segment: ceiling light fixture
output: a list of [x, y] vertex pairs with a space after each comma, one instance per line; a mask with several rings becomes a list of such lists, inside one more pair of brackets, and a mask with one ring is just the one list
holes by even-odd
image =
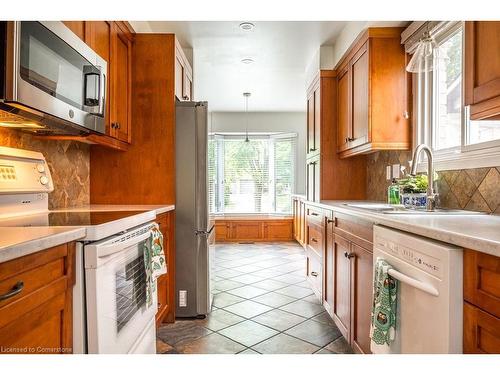
[[248, 131], [248, 100], [251, 95], [252, 94], [248, 92], [244, 92], [243, 95], [245, 99], [245, 113], [246, 129], [246, 133], [245, 142], [249, 142]]
[[250, 64], [254, 62], [255, 61], [251, 58], [245, 58], [240, 61], [244, 64]]
[[241, 30], [246, 31], [252, 31], [255, 27], [256, 26], [252, 23], [248, 22], [243, 22], [242, 24], [241, 22], [239, 26]]

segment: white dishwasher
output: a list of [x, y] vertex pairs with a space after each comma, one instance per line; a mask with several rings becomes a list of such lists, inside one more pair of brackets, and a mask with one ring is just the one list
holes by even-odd
[[374, 263], [379, 256], [387, 261], [394, 269], [389, 271], [389, 275], [399, 281], [397, 306], [396, 327], [395, 339], [387, 349], [386, 353], [462, 353], [463, 295], [462, 281], [463, 277], [463, 252], [461, 248], [448, 244], [381, 226], [377, 225], [374, 228]]

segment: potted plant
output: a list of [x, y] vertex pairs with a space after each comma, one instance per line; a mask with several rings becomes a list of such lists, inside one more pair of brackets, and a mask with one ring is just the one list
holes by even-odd
[[428, 181], [427, 175], [422, 174], [415, 176], [410, 176], [407, 178], [399, 180], [399, 183], [402, 194], [401, 195], [401, 204], [408, 208], [418, 208], [426, 206]]

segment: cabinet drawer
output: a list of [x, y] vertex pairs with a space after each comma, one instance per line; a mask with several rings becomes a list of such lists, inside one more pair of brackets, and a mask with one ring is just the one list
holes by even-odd
[[314, 292], [322, 302], [322, 286], [323, 282], [322, 263], [322, 259], [313, 251], [307, 251], [307, 277], [309, 281]]
[[23, 284], [21, 292], [11, 297], [0, 302], [0, 308], [4, 307], [17, 301], [31, 294], [36, 292], [51, 283], [66, 276], [65, 258], [67, 255], [67, 245], [62, 245], [57, 247], [0, 264], [0, 295], [3, 295], [13, 290], [18, 282]]
[[498, 257], [470, 250], [464, 250], [464, 299], [469, 302], [494, 315], [500, 319], [500, 257]]
[[334, 229], [335, 233], [340, 235], [366, 249], [372, 249], [373, 245], [373, 224], [367, 221], [343, 214], [335, 213], [334, 224]]
[[323, 210], [314, 206], [311, 206], [307, 205], [306, 208], [306, 220], [308, 224], [313, 223], [319, 225], [323, 225], [324, 215], [324, 214]]
[[466, 302], [464, 304], [464, 321], [463, 344], [463, 349], [464, 353], [473, 354], [483, 353], [500, 354], [500, 319]]
[[311, 251], [315, 252], [318, 257], [322, 258], [323, 251], [324, 245], [324, 238], [323, 227], [319, 226], [315, 224], [307, 224], [307, 240], [306, 244]]

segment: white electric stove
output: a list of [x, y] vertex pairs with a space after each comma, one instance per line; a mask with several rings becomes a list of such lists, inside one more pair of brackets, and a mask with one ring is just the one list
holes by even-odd
[[4, 147], [0, 147], [0, 227], [38, 227], [45, 226], [86, 228], [86, 236], [76, 244], [76, 281], [73, 293], [73, 353], [155, 353], [155, 328], [154, 319], [157, 309], [156, 294], [152, 304], [146, 304], [145, 271], [143, 253], [143, 243], [149, 239], [156, 214], [154, 210], [108, 210], [63, 210], [49, 211], [48, 206], [48, 195], [54, 188], [48, 164], [41, 153]]

